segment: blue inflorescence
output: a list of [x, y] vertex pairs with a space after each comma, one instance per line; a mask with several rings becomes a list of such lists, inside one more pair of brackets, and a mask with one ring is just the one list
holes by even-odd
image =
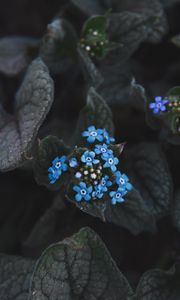
[[86, 140], [89, 145], [90, 150], [82, 149], [78, 151], [76, 150], [75, 154], [68, 160], [66, 156], [58, 157], [53, 160], [52, 165], [48, 170], [50, 183], [55, 183], [64, 171], [70, 170], [71, 174], [73, 174], [73, 183], [74, 181], [73, 191], [75, 192], [74, 197], [77, 202], [86, 201], [86, 202], [98, 200], [106, 200], [111, 199], [111, 203], [114, 205], [118, 203], [124, 202], [124, 196], [133, 188], [127, 176], [118, 170], [119, 164], [119, 160], [114, 153], [113, 148], [111, 144], [115, 142], [115, 139], [109, 135], [106, 129], [96, 129], [95, 126], [90, 126], [81, 134]]

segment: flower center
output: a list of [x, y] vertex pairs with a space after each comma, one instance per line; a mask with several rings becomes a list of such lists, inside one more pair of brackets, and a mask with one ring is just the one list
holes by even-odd
[[106, 152], [106, 148], [102, 147], [101, 150], [102, 153], [105, 153]]
[[109, 160], [109, 164], [113, 164], [113, 159], [111, 158], [109, 158], [108, 162]]
[[91, 131], [90, 134], [91, 135], [95, 137], [96, 135], [97, 137], [97, 132], [93, 131]]
[[86, 160], [87, 161], [89, 162], [93, 160], [92, 159], [91, 157], [87, 157]]
[[158, 103], [157, 106], [159, 109], [161, 107], [161, 103]]
[[125, 183], [125, 180], [122, 178], [120, 178], [120, 183], [123, 184]]
[[83, 189], [80, 191], [81, 195], [86, 195], [86, 191], [87, 190]]
[[120, 193], [116, 193], [116, 198], [120, 198], [121, 196], [121, 194]]
[[57, 167], [55, 168], [60, 168], [61, 166], [61, 162], [57, 162], [55, 166]]

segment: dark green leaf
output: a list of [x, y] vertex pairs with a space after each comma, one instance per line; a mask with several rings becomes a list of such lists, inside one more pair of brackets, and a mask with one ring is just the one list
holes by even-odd
[[156, 230], [155, 220], [148, 207], [146, 203], [137, 190], [133, 189], [132, 191], [128, 193], [125, 197], [125, 202], [119, 205], [112, 205], [108, 200], [107, 207], [104, 213], [107, 220], [108, 221], [114, 223], [127, 229], [132, 233], [136, 235], [144, 231], [146, 231], [155, 232]]
[[82, 141], [81, 133], [85, 130], [86, 130], [88, 126], [93, 125], [97, 127], [95, 128], [104, 128], [108, 131], [110, 135], [113, 135], [114, 131], [114, 127], [112, 119], [112, 113], [109, 107], [105, 102], [101, 96], [97, 93], [93, 87], [91, 87], [88, 93], [86, 106], [80, 112], [78, 121], [74, 138], [75, 139], [74, 144], [79, 145]]
[[134, 185], [134, 186], [140, 193], [144, 201], [148, 207], [149, 212], [157, 218], [159, 218], [169, 213], [170, 205], [172, 197], [172, 180], [167, 163], [166, 159], [161, 148], [157, 144], [153, 143], [142, 143], [137, 145], [126, 151], [126, 149], [124, 158], [126, 169], [131, 181]]
[[38, 49], [40, 42], [38, 39], [24, 37], [20, 37], [16, 36], [18, 37], [7, 37], [0, 39], [0, 72], [8, 76], [14, 76], [18, 74], [23, 71], [28, 65], [32, 59], [38, 53]]
[[[56, 189], [60, 187], [60, 183], [58, 180], [56, 184], [53, 184], [53, 185], [49, 183], [48, 174], [48, 168], [52, 165], [52, 161], [58, 156], [68, 155], [70, 152], [70, 148], [67, 147], [62, 140], [54, 136], [47, 136], [47, 137], [40, 141], [37, 150], [34, 162], [34, 175], [36, 180], [38, 184], [44, 185], [51, 189]], [[62, 177], [61, 175], [60, 181], [62, 182]]]
[[136, 235], [144, 231], [156, 232], [155, 220], [148, 208], [145, 202], [141, 197], [138, 191], [134, 189], [125, 196], [125, 202], [120, 204], [112, 205], [111, 203], [111, 199], [107, 197], [98, 201], [83, 202], [79, 203], [72, 199], [72, 196], [67, 198], [76, 205], [82, 211], [100, 219], [105, 222], [107, 221], [127, 229], [133, 234]]
[[101, 70], [104, 80], [98, 89], [98, 90], [105, 100], [110, 105], [122, 106], [127, 107], [134, 107], [143, 110], [144, 108], [144, 104], [145, 94], [144, 89], [141, 85], [137, 84], [135, 80], [132, 76], [127, 68], [127, 64], [125, 65], [120, 64], [116, 63], [116, 65], [102, 65]]
[[137, 299], [140, 300], [179, 300], [180, 298], [179, 274], [178, 268], [175, 264], [169, 271], [165, 271], [158, 269], [147, 271], [142, 277], [139, 283], [136, 291]]
[[32, 146], [39, 129], [43, 122], [50, 108], [53, 101], [53, 90], [54, 92], [53, 82], [49, 75], [47, 67], [40, 59], [35, 59], [29, 67], [23, 82], [16, 96], [14, 116], [13, 116], [5, 112], [2, 106], [0, 106], [0, 151], [1, 155], [0, 166], [0, 171], [6, 171], [20, 166], [25, 160]]
[[97, 234], [88, 228], [85, 228], [80, 230], [77, 234], [59, 243], [52, 245], [44, 251], [37, 263], [33, 276], [29, 300], [39, 300], [52, 299], [73, 300], [86, 299], [90, 300], [103, 299], [109, 299], [114, 300], [125, 299], [133, 293], [126, 279], [118, 269], [115, 264], [105, 246]]
[[95, 65], [92, 61], [88, 54], [82, 49], [80, 48], [78, 48], [79, 58], [80, 58], [80, 62], [84, 76], [86, 80], [87, 81], [89, 86], [98, 87], [103, 81], [102, 75], [100, 73]]
[[77, 37], [73, 27], [68, 21], [64, 19], [59, 18], [54, 20], [48, 25], [46, 34], [43, 38], [40, 50], [40, 55], [43, 60], [49, 68], [51, 73], [55, 74], [65, 72], [76, 60]]
[[0, 299], [5, 300], [27, 300], [28, 296], [28, 292], [30, 283], [31, 276], [34, 268], [35, 263], [34, 261], [18, 257], [13, 256], [3, 255], [1, 253], [0, 258]]

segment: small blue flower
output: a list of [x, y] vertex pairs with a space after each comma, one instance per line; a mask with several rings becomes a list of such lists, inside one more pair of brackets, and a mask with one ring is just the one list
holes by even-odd
[[106, 144], [102, 144], [104, 145], [96, 145], [94, 150], [96, 154], [100, 154], [104, 155], [105, 153], [110, 154], [114, 153], [111, 151], [113, 150], [110, 150]]
[[67, 158], [66, 156], [62, 156], [60, 157], [56, 157], [52, 162], [52, 167], [54, 167], [56, 169], [62, 171], [60, 172], [64, 171], [67, 171], [68, 167], [68, 165], [64, 162], [68, 159]]
[[111, 169], [114, 173], [117, 169], [116, 166], [119, 162], [119, 159], [118, 158], [113, 156], [112, 154], [110, 155], [106, 154], [108, 155], [104, 154], [102, 158], [102, 159], [106, 161], [106, 163], [102, 166], [105, 168], [111, 168]]
[[70, 167], [74, 168], [75, 167], [78, 165], [77, 159], [73, 157], [73, 158], [70, 159], [69, 163]]
[[63, 157], [57, 157], [52, 161], [52, 165], [48, 170], [48, 174], [49, 172], [48, 177], [49, 179], [51, 184], [55, 183], [59, 178], [61, 176], [62, 172], [64, 172], [68, 170], [68, 165], [64, 162], [68, 159], [67, 158], [66, 156], [61, 156]]
[[109, 194], [112, 199], [111, 200], [112, 204], [115, 205], [116, 203], [120, 203], [124, 202], [123, 196], [128, 192], [123, 189], [119, 187], [116, 191], [111, 191]]
[[123, 188], [123, 189], [128, 191], [132, 190], [132, 186], [130, 182], [129, 181], [128, 177], [124, 174], [123, 174], [119, 171], [118, 171], [115, 173], [116, 177], [116, 183], [117, 183], [119, 187]]
[[89, 201], [91, 199], [91, 195], [93, 188], [92, 190], [92, 186], [88, 187], [87, 187], [86, 183], [82, 182], [80, 182], [80, 184], [73, 187], [73, 190], [76, 192], [75, 199], [78, 203], [79, 202], [82, 200]]
[[112, 184], [113, 183], [109, 180], [109, 176], [106, 175], [106, 176], [102, 178], [100, 183], [102, 191], [105, 192], [108, 190], [108, 186], [109, 188]]
[[55, 167], [50, 167], [48, 170], [48, 177], [50, 181], [50, 184], [54, 184], [59, 178], [61, 175], [61, 171], [54, 168]]
[[87, 151], [89, 150], [85, 151], [83, 155], [81, 156], [81, 160], [84, 164], [85, 162], [87, 166], [92, 166], [94, 164], [98, 164], [99, 162], [99, 160], [95, 159], [95, 152], [91, 151]]
[[167, 109], [166, 105], [169, 101], [168, 99], [164, 99], [160, 96], [156, 96], [155, 98], [155, 102], [153, 102], [149, 104], [149, 108], [152, 109], [154, 114], [160, 114], [158, 113], [162, 112], [166, 111], [166, 107]]
[[97, 141], [102, 142], [104, 138], [103, 137], [103, 130], [101, 129], [96, 129], [95, 126], [89, 126], [86, 132], [85, 130], [82, 134], [83, 137], [87, 137], [87, 141], [90, 143], [92, 143], [96, 140], [99, 140]]
[[109, 136], [109, 134], [106, 129], [103, 129], [103, 135], [106, 142], [108, 144], [115, 142], [115, 139], [114, 138]]
[[100, 184], [95, 186], [95, 192], [94, 190], [92, 194], [93, 198], [96, 198], [101, 199], [103, 196], [103, 190], [101, 185]]

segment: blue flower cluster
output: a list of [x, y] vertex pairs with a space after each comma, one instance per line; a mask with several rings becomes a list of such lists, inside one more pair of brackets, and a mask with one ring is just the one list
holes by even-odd
[[72, 153], [69, 159], [65, 156], [55, 158], [52, 163], [52, 165], [48, 170], [50, 183], [55, 183], [62, 173], [68, 170], [73, 177], [72, 179], [73, 184], [74, 197], [77, 202], [88, 201], [106, 200], [111, 199], [112, 204], [120, 203], [124, 201], [124, 197], [128, 192], [132, 190], [132, 186], [127, 176], [118, 170], [119, 160], [114, 154], [114, 147], [116, 146], [111, 144], [115, 142], [114, 138], [110, 137], [106, 129], [96, 129], [95, 126], [90, 126], [81, 134], [89, 144], [89, 149], [80, 148]]
[[155, 102], [152, 102], [149, 104], [149, 108], [152, 109], [154, 114], [160, 114], [161, 112], [165, 112], [167, 110], [167, 106], [169, 102], [170, 101], [166, 98], [167, 99], [164, 99], [160, 96], [156, 96], [155, 98]]
[[[124, 201], [124, 197], [132, 188], [127, 176], [119, 171], [118, 170], [119, 159], [115, 156], [112, 149], [111, 144], [115, 142], [114, 138], [109, 136], [108, 132], [104, 129], [96, 129], [95, 126], [89, 126], [86, 131], [83, 132], [82, 135], [90, 145], [91, 150], [87, 150], [83, 152], [80, 156], [77, 164], [74, 168], [74, 172], [77, 182], [73, 189], [76, 193], [75, 196], [75, 200], [79, 202], [83, 200], [85, 201], [105, 199], [111, 198], [111, 203], [114, 204], [119, 203]], [[70, 159], [73, 160], [77, 159], [74, 157]], [[108, 195], [110, 197], [105, 197]]]

